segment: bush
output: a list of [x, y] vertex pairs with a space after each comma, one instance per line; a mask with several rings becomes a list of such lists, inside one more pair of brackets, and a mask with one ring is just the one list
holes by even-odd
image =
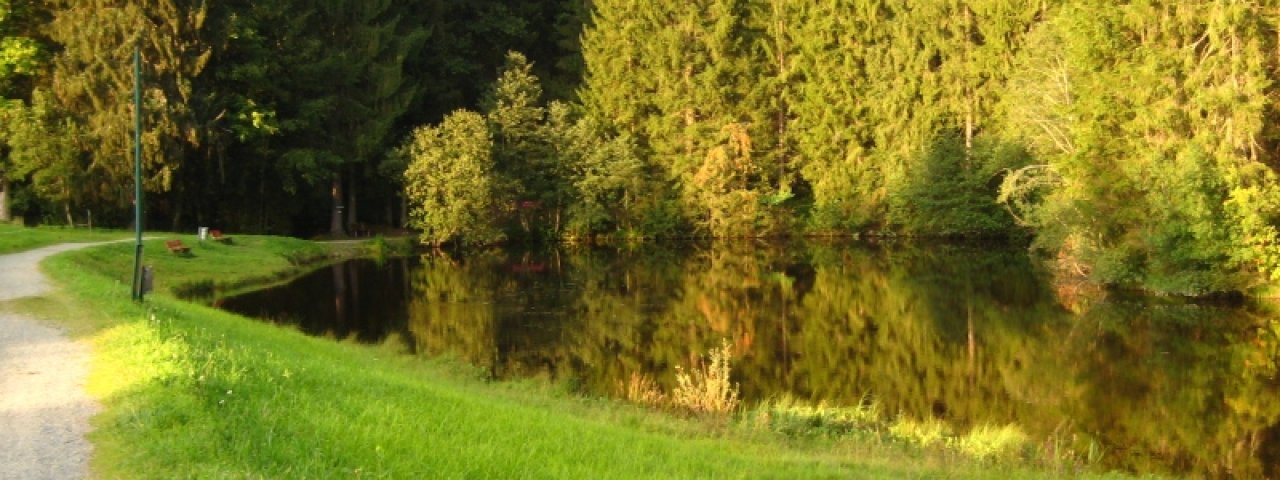
[[739, 392], [738, 385], [731, 382], [730, 377], [732, 354], [731, 347], [728, 341], [723, 341], [720, 347], [711, 351], [706, 362], [700, 362], [687, 371], [677, 366], [677, 386], [672, 393], [671, 403], [675, 406], [699, 413], [729, 413], [736, 409], [739, 403]]

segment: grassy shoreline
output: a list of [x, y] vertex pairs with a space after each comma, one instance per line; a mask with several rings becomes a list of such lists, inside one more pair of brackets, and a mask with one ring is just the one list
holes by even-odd
[[611, 400], [578, 397], [540, 381], [488, 383], [458, 361], [414, 359], [383, 348], [332, 342], [178, 300], [170, 293], [175, 286], [206, 281], [219, 285], [241, 285], [295, 270], [298, 258], [326, 254], [321, 246], [297, 240], [268, 237], [237, 237], [235, 245], [196, 244], [193, 257], [176, 257], [148, 243], [149, 261], [158, 270], [157, 291], [143, 306], [129, 301], [127, 283], [132, 245], [110, 245], [57, 256], [43, 266], [64, 289], [50, 298], [31, 299], [6, 306], [55, 320], [95, 348], [89, 390], [106, 408], [96, 419], [94, 475], [103, 478], [318, 478], [344, 477], [397, 478], [480, 477], [511, 478], [1045, 478], [1082, 472], [1033, 470], [1014, 463], [976, 462], [953, 454], [858, 437], [791, 437], [730, 423], [683, 418]]

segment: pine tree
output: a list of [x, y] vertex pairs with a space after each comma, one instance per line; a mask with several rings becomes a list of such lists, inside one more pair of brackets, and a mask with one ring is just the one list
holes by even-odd
[[542, 104], [542, 89], [539, 80], [532, 73], [533, 66], [522, 53], [510, 52], [493, 89], [484, 100], [483, 108], [495, 140], [494, 159], [499, 177], [503, 180], [501, 200], [504, 204], [513, 205], [522, 230], [529, 235], [532, 222], [546, 211], [559, 211], [563, 193], [550, 153], [550, 148], [542, 134], [546, 111]]
[[[749, 108], [745, 106], [752, 70], [746, 32], [747, 2], [732, 0], [703, 0], [691, 2], [658, 2], [646, 3], [598, 1], [592, 27], [584, 35], [584, 59], [588, 70], [582, 96], [588, 114], [601, 119], [615, 131], [635, 137], [643, 153], [673, 186], [676, 199], [680, 200], [684, 218], [696, 227], [714, 235], [751, 233], [757, 230], [761, 184], [759, 157], [739, 147], [766, 126], [753, 124]], [[707, 175], [724, 176], [715, 183], [733, 191], [701, 189]], [[727, 203], [709, 200], [726, 196], [734, 197]]]
[[871, 55], [873, 46], [888, 42], [888, 19], [883, 17], [884, 2], [861, 2], [834, 0], [807, 4], [800, 9], [792, 24], [797, 43], [796, 68], [802, 78], [790, 108], [794, 116], [793, 136], [803, 178], [808, 184], [814, 205], [810, 213], [812, 222], [819, 229], [853, 230], [871, 223], [879, 214], [879, 205], [883, 196], [883, 175], [872, 155], [876, 146], [869, 112], [878, 100], [871, 97]]
[[307, 180], [326, 183], [332, 205], [329, 225], [330, 234], [341, 237], [358, 218], [357, 188], [372, 170], [373, 161], [384, 157], [392, 129], [411, 104], [417, 92], [417, 84], [406, 78], [404, 72], [405, 59], [425, 40], [426, 33], [421, 26], [405, 22], [406, 6], [387, 0], [350, 2], [290, 2], [295, 11], [309, 12], [305, 35], [288, 39], [277, 51], [293, 72], [277, 80], [288, 83], [277, 88], [281, 96], [276, 114], [281, 126], [283, 147], [282, 160]]

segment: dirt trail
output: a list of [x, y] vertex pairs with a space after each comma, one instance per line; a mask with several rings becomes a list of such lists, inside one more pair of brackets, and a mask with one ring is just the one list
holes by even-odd
[[[89, 420], [100, 408], [84, 390], [90, 356], [88, 347], [68, 338], [60, 331], [18, 314], [0, 312], [0, 480], [17, 479], [69, 479], [86, 477], [92, 449], [85, 437], [89, 430]], [[48, 256], [65, 251], [88, 247], [96, 244], [63, 244], [20, 253], [0, 256], [0, 302], [46, 294], [52, 287], [38, 269], [38, 263]]]

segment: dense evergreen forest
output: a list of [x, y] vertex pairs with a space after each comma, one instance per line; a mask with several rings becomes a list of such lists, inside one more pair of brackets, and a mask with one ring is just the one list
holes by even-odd
[[1184, 294], [1247, 290], [1280, 279], [1279, 119], [1280, 1], [938, 0], [546, 0], [542, 1], [240, 0], [0, 0], [0, 172], [0, 203], [20, 214], [80, 224], [87, 208], [104, 222], [126, 223], [130, 197], [130, 54], [137, 45], [145, 58], [146, 180], [151, 224], [179, 229], [198, 224], [261, 232], [348, 234], [376, 225], [411, 224], [428, 243], [484, 244], [502, 240], [854, 234], [1026, 238], [1064, 273], [1100, 282]]

